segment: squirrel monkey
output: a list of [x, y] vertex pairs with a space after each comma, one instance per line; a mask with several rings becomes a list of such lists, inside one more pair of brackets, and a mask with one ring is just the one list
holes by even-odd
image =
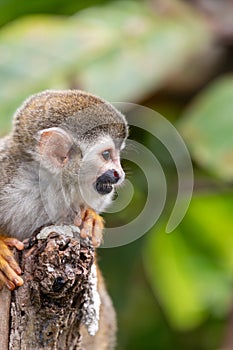
[[49, 224], [74, 224], [80, 228], [81, 238], [92, 237], [93, 245], [97, 246], [101, 243], [103, 226], [103, 220], [98, 214], [110, 203], [114, 192], [114, 187], [120, 184], [124, 179], [124, 174], [120, 162], [120, 151], [124, 148], [125, 140], [128, 134], [128, 127], [124, 116], [111, 105], [105, 101], [93, 95], [76, 90], [66, 91], [45, 91], [32, 96], [16, 111], [12, 133], [0, 140], [0, 271], [0, 283], [7, 286], [11, 290], [23, 284], [20, 267], [14, 259], [10, 248], [15, 247], [21, 251], [24, 247], [21, 240], [29, 237], [38, 229]]

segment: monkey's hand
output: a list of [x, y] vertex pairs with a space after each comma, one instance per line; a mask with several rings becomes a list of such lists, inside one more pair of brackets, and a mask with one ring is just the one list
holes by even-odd
[[9, 248], [10, 247], [15, 247], [19, 250], [22, 250], [24, 247], [23, 243], [18, 240], [15, 238], [8, 237], [4, 236], [0, 236], [0, 290], [4, 284], [11, 291], [15, 289], [15, 287], [23, 285], [23, 280], [19, 275], [21, 274], [21, 270], [18, 264], [14, 258], [13, 253]]
[[104, 226], [104, 222], [103, 218], [96, 213], [93, 209], [87, 208], [89, 209], [83, 209], [81, 212], [81, 216], [77, 216], [74, 221], [75, 225], [80, 227], [80, 236], [85, 239], [86, 238], [90, 237], [94, 246], [97, 247], [101, 244], [102, 238], [102, 234]]

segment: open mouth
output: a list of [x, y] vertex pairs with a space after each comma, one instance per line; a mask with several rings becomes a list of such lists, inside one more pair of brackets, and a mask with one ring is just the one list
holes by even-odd
[[113, 189], [113, 185], [109, 182], [104, 183], [99, 181], [97, 181], [95, 185], [95, 188], [98, 193], [102, 195], [109, 194]]
[[96, 182], [94, 186], [96, 190], [99, 194], [104, 195], [109, 194], [113, 189], [113, 185], [117, 183], [120, 177], [119, 176], [118, 172], [113, 169], [114, 170], [109, 170], [107, 171], [97, 178]]

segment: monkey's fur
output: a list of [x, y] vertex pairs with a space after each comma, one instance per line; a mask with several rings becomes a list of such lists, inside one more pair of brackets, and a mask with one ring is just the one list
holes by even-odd
[[[78, 91], [46, 91], [30, 97], [17, 112], [14, 118], [14, 125], [12, 133], [1, 141], [0, 150], [0, 227], [10, 235], [23, 239], [39, 227], [50, 222], [41, 199], [41, 188], [39, 188], [39, 167], [41, 167], [41, 161], [38, 157], [36, 147], [38, 142], [37, 137], [37, 133], [41, 130], [48, 128], [60, 126], [72, 134], [78, 148], [84, 143], [93, 143], [96, 139], [102, 135], [110, 135], [113, 139], [120, 140], [124, 140], [127, 135], [127, 129], [124, 117], [109, 104], [93, 95]], [[57, 198], [53, 198], [51, 204], [55, 207]], [[53, 190], [58, 191], [58, 187]], [[61, 206], [60, 201], [57, 205]]]
[[[112, 106], [103, 100], [93, 95], [81, 91], [69, 90], [67, 91], [45, 91], [31, 97], [16, 111], [12, 133], [0, 140], [0, 229], [1, 235], [0, 240], [0, 280], [6, 282], [6, 278], [17, 285], [24, 283], [15, 281], [15, 274], [6, 273], [4, 257], [7, 257], [6, 246], [15, 244], [8, 244], [8, 237], [14, 237], [20, 240], [31, 236], [36, 229], [49, 224], [70, 224], [74, 222], [76, 216], [79, 223], [80, 210], [90, 207], [102, 211], [111, 201], [112, 193], [103, 195], [96, 192], [93, 187], [93, 178], [100, 174], [102, 169], [108, 169], [105, 165], [95, 159], [97, 153], [93, 153], [82, 170], [83, 159], [84, 155], [106, 140], [107, 144], [114, 145], [114, 155], [108, 167], [116, 169], [117, 176], [116, 183], [124, 175], [119, 162], [119, 152], [127, 136], [127, 124], [124, 116]], [[101, 299], [100, 329], [95, 337], [91, 337], [83, 330], [84, 337], [87, 348], [99, 350], [113, 348], [116, 326], [114, 309], [105, 288], [102, 276], [98, 269], [98, 287]], [[81, 170], [86, 182], [83, 186], [92, 190], [85, 190], [87, 194], [87, 202], [80, 192], [82, 181]], [[46, 135], [51, 133], [54, 137], [54, 141], [50, 142]], [[11, 268], [19, 274], [17, 268], [12, 264]], [[60, 151], [60, 143], [56, 140], [62, 140], [63, 144]], [[47, 139], [50, 144], [50, 148], [46, 148]], [[67, 157], [59, 153], [66, 152], [67, 147]], [[77, 180], [77, 173], [81, 178], [81, 182]], [[97, 222], [99, 217], [96, 213], [95, 219]]]

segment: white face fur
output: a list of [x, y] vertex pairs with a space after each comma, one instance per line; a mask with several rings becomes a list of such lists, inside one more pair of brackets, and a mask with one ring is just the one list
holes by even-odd
[[110, 204], [114, 193], [114, 188], [122, 183], [125, 177], [125, 174], [120, 163], [120, 152], [124, 147], [124, 142], [121, 146], [121, 149], [117, 149], [115, 144], [111, 137], [106, 135], [99, 138], [97, 140], [94, 144], [82, 144], [81, 151], [83, 156], [79, 173], [79, 187], [83, 201], [88, 206], [99, 212], [103, 210]]
[[[110, 135], [103, 135], [91, 142], [90, 138], [87, 142], [83, 141], [77, 146], [71, 134], [58, 127], [53, 127], [39, 131], [37, 154], [39, 155], [39, 161], [42, 166], [50, 172], [48, 182], [53, 183], [60, 184], [61, 191], [56, 191], [55, 196], [60, 197], [64, 196], [64, 205], [67, 210], [72, 209], [76, 212], [79, 212], [80, 208], [87, 207], [91, 208], [98, 212], [102, 211], [106, 206], [110, 204], [114, 191], [114, 187], [121, 183], [124, 179], [125, 175], [120, 163], [120, 151], [124, 145], [121, 140], [113, 140]], [[48, 197], [47, 202], [53, 202]], [[48, 192], [43, 190], [43, 193]]]

